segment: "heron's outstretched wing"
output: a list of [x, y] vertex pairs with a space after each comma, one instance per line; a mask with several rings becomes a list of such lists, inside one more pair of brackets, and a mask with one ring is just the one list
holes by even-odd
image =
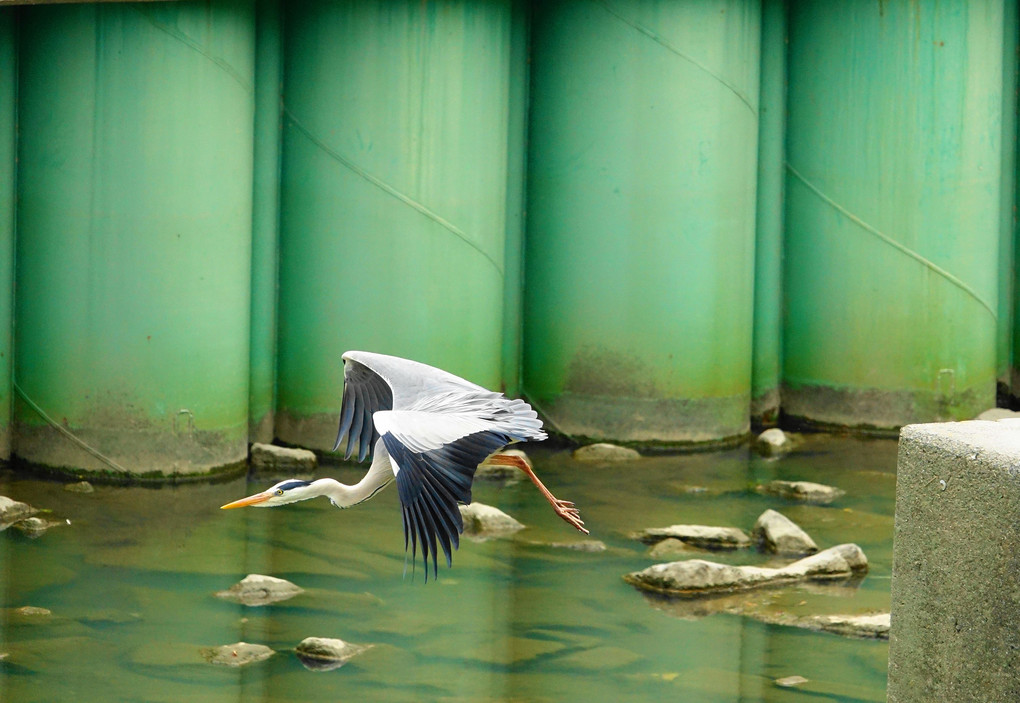
[[464, 524], [457, 504], [471, 502], [471, 486], [476, 467], [489, 456], [514, 440], [511, 436], [492, 428], [492, 422], [462, 413], [433, 413], [418, 411], [389, 411], [376, 414], [375, 421], [393, 466], [402, 510], [406, 549], [410, 548], [413, 562], [420, 544], [427, 577], [429, 554], [432, 556], [433, 574], [437, 575], [438, 548], [442, 547], [448, 566], [452, 564], [452, 549], [459, 547], [459, 537]]
[[333, 451], [339, 449], [346, 435], [347, 441], [345, 459], [352, 455], [356, 443], [358, 447], [358, 460], [363, 461], [370, 453], [380, 435], [373, 422], [374, 413], [381, 410], [390, 410], [393, 406], [393, 390], [385, 379], [366, 365], [345, 355], [345, 376], [338, 433]]

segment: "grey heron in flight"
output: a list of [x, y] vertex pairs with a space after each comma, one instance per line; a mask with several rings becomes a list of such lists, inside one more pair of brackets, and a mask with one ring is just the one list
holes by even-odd
[[420, 548], [428, 577], [428, 561], [431, 554], [433, 575], [437, 575], [438, 547], [442, 549], [449, 567], [452, 563], [452, 549], [457, 549], [464, 524], [457, 503], [471, 503], [471, 486], [476, 469], [482, 462], [518, 468], [526, 474], [561, 518], [581, 532], [588, 533], [574, 503], [558, 499], [539, 480], [528, 461], [521, 456], [497, 453], [514, 442], [544, 440], [547, 436], [535, 411], [524, 401], [505, 397], [447, 372], [415, 361], [370, 352], [350, 351], [344, 354], [344, 384], [338, 434], [333, 452], [346, 441], [345, 458], [350, 458], [356, 449], [359, 462], [371, 455], [371, 464], [365, 476], [355, 485], [346, 485], [327, 477], [310, 482], [296, 479], [284, 480], [264, 491], [221, 507], [227, 509], [247, 506], [270, 507], [325, 496], [338, 508], [347, 508], [369, 499], [395, 479], [402, 510], [405, 545], [414, 561]]

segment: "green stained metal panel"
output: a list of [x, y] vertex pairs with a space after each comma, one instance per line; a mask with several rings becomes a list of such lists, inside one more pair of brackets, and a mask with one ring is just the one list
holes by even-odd
[[270, 442], [273, 438], [273, 419], [275, 403], [277, 281], [279, 234], [279, 195], [282, 69], [281, 19], [280, 0], [259, 0], [256, 4], [256, 49], [254, 75], [255, 122], [254, 126], [252, 256], [251, 287], [251, 333], [249, 407], [249, 442]]
[[287, 3], [285, 17], [285, 100], [283, 138], [277, 436], [313, 448], [332, 447], [342, 384], [341, 353], [348, 349], [365, 349], [404, 356], [440, 366], [491, 388], [502, 383], [503, 312], [506, 241], [511, 40], [513, 29], [511, 3], [470, 1], [437, 3], [304, 0]]
[[514, 0], [512, 12], [509, 100], [507, 187], [504, 320], [503, 339], [503, 388], [508, 395], [518, 395], [520, 388], [522, 341], [522, 304], [524, 279], [523, 262], [523, 245], [525, 226], [527, 147], [527, 127], [529, 72], [528, 67], [530, 12], [527, 0]]
[[1002, 147], [999, 254], [998, 287], [997, 365], [996, 369], [998, 381], [1008, 388], [1010, 384], [1014, 322], [1014, 241], [1016, 226], [1016, 214], [1017, 95], [1018, 7], [1016, 2], [1004, 2], [1003, 14], [1002, 127], [1001, 143]]
[[757, 213], [755, 248], [754, 329], [753, 340], [751, 417], [759, 423], [772, 424], [778, 419], [781, 358], [782, 318], [782, 257], [785, 167], [786, 59], [786, 0], [764, 0], [762, 7], [761, 73], [758, 166]]
[[16, 177], [17, 50], [15, 9], [0, 7], [0, 459], [9, 459], [11, 443], [12, 388], [11, 384], [13, 323], [13, 271], [15, 227]]
[[16, 329], [16, 379], [20, 386], [15, 453], [24, 459], [48, 465], [111, 471], [113, 464], [134, 472], [201, 473], [245, 459], [248, 419], [254, 24], [251, 4], [240, 0], [154, 4], [36, 6], [22, 10]]
[[851, 0], [838, 3], [795, 2], [790, 11], [788, 151], [785, 281], [787, 306], [784, 345], [784, 412], [816, 423], [891, 428], [908, 422], [964, 418], [994, 404], [1000, 215], [1003, 8], [1001, 2], [879, 3]]
[[760, 4], [741, 0], [691, 3], [636, 1], [624, 2], [557, 2], [534, 5], [526, 258], [524, 390], [559, 430], [572, 435], [639, 441], [702, 442], [742, 435], [748, 430], [751, 375], [755, 207], [758, 124]]

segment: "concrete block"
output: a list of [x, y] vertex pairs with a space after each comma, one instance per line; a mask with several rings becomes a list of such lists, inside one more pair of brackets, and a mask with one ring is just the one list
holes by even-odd
[[888, 700], [894, 703], [942, 701], [1020, 701], [1020, 426], [1013, 422], [970, 421], [905, 426], [900, 433], [896, 504], [888, 692]]

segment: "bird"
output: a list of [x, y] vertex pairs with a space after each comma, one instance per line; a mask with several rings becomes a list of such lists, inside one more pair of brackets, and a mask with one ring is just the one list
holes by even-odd
[[535, 410], [523, 400], [511, 399], [438, 368], [413, 360], [367, 351], [350, 351], [343, 353], [344, 377], [338, 432], [333, 452], [346, 442], [344, 459], [356, 455], [359, 462], [372, 458], [367, 472], [357, 484], [347, 485], [328, 477], [315, 480], [286, 479], [259, 493], [221, 506], [223, 510], [244, 507], [273, 507], [324, 496], [337, 508], [346, 509], [370, 499], [391, 483], [396, 482], [402, 513], [405, 552], [413, 565], [421, 551], [427, 582], [431, 555], [433, 578], [438, 577], [438, 548], [442, 550], [448, 568], [452, 566], [452, 551], [457, 549], [464, 526], [458, 503], [469, 504], [474, 473], [481, 463], [519, 468], [534, 484], [559, 517], [584, 534], [589, 534], [574, 503], [556, 498], [539, 479], [529, 461], [520, 453], [501, 453], [504, 448], [517, 442], [546, 440], [547, 435]]

